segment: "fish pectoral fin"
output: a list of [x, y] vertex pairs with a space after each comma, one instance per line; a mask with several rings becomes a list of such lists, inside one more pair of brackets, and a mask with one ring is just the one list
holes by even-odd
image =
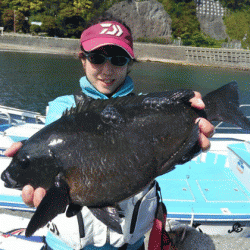
[[112, 207], [105, 207], [101, 208], [89, 208], [92, 213], [95, 217], [106, 225], [111, 229], [120, 234], [122, 234], [122, 229], [120, 224], [121, 220], [118, 212], [116, 208]]
[[83, 206], [77, 204], [71, 203], [68, 208], [66, 214], [67, 217], [71, 217], [79, 213], [81, 210]]
[[65, 212], [66, 208], [69, 203], [69, 187], [67, 183], [63, 180], [61, 178], [59, 181], [57, 180], [54, 186], [48, 190], [45, 196], [38, 207], [35, 213], [31, 219], [29, 223], [25, 233], [26, 237], [30, 237], [33, 233], [44, 226], [50, 221], [55, 218], [58, 214], [63, 213]]

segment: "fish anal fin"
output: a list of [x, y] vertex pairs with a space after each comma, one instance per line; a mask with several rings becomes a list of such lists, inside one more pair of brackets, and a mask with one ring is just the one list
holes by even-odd
[[47, 192], [45, 196], [42, 200], [35, 213], [31, 219], [29, 223], [25, 233], [26, 237], [29, 237], [34, 234], [34, 232], [46, 225], [48, 222], [55, 218], [58, 214], [63, 213], [65, 212], [66, 208], [69, 203], [70, 198], [69, 197], [69, 187], [67, 183], [62, 179], [60, 173], [59, 174], [56, 178], [55, 186], [51, 187]]
[[100, 208], [89, 208], [92, 213], [95, 217], [106, 225], [111, 229], [120, 234], [122, 234], [122, 229], [120, 223], [121, 220], [119, 214], [118, 210], [114, 207], [104, 207]]

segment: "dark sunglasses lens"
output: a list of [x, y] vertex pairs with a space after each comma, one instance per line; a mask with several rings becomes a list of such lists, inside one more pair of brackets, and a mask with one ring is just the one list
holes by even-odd
[[94, 64], [102, 64], [104, 63], [106, 59], [103, 55], [97, 54], [92, 54], [88, 56], [89, 61]]
[[112, 56], [111, 62], [113, 65], [118, 66], [123, 66], [127, 64], [129, 60], [130, 59], [124, 56], [114, 56], [113, 58]]

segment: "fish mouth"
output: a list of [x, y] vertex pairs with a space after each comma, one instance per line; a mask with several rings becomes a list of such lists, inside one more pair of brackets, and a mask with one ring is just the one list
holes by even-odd
[[4, 186], [7, 188], [12, 188], [20, 190], [22, 189], [22, 186], [19, 184], [14, 180], [13, 179], [8, 171], [4, 171], [1, 176], [1, 178], [4, 182]]

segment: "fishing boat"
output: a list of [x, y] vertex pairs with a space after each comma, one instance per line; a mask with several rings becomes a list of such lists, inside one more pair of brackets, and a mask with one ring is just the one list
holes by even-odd
[[[250, 134], [245, 133], [239, 128], [226, 124], [220, 123], [215, 126], [215, 135], [210, 139], [211, 145], [210, 150], [199, 155], [190, 161], [182, 165], [178, 165], [174, 170], [157, 178], [161, 188], [162, 198], [168, 213], [167, 218], [195, 228], [200, 231], [210, 235], [226, 235], [250, 237]], [[250, 105], [241, 105], [241, 108], [245, 114], [250, 114]]]
[[[162, 198], [167, 208], [169, 221], [176, 221], [195, 228], [207, 234], [214, 235], [218, 234], [223, 235], [227, 234], [240, 236], [249, 231], [250, 225], [250, 134], [247, 134], [239, 128], [220, 123], [216, 125], [216, 130], [215, 134], [211, 140], [211, 147], [209, 151], [201, 154], [185, 164], [176, 166], [175, 170], [168, 173], [157, 178], [161, 188]], [[45, 117], [38, 113], [32, 112], [0, 106], [0, 173], [7, 167], [11, 159], [4, 156], [4, 151], [14, 142], [26, 139], [43, 127], [45, 122]], [[34, 209], [27, 206], [22, 202], [21, 191], [5, 188], [3, 182], [0, 182], [0, 208], [9, 210], [34, 212]], [[243, 109], [247, 108], [248, 110], [244, 112], [250, 114], [250, 105], [240, 105]], [[26, 220], [22, 225], [26, 226], [28, 222]], [[13, 220], [17, 220], [16, 215]]]
[[[41, 249], [43, 245], [44, 236], [47, 230], [46, 228], [39, 230], [29, 239], [24, 236], [25, 228], [28, 226], [29, 218], [22, 217], [20, 213], [15, 214], [11, 214], [12, 211], [28, 212], [32, 213], [36, 210], [27, 206], [23, 203], [21, 196], [21, 192], [17, 190], [5, 188], [4, 183], [0, 180], [0, 208], [2, 208], [0, 211], [0, 248], [5, 250], [14, 249], [18, 246], [18, 249], [28, 249], [28, 248], [36, 250]], [[45, 121], [45, 117], [39, 113], [3, 106], [0, 105], [0, 174], [9, 164], [12, 159], [4, 155], [5, 150], [11, 146], [15, 142], [27, 139], [42, 128], [44, 127]]]

